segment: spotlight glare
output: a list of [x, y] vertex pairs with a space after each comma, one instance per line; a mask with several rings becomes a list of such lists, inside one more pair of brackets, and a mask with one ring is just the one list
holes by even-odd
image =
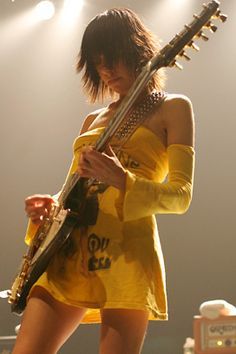
[[62, 17], [63, 21], [69, 23], [77, 18], [82, 8], [83, 4], [83, 0], [64, 0], [64, 4], [63, 8]]
[[40, 20], [48, 20], [52, 18], [54, 16], [55, 12], [55, 8], [54, 4], [50, 1], [45, 0], [38, 3], [35, 10], [36, 10], [36, 15], [39, 21]]

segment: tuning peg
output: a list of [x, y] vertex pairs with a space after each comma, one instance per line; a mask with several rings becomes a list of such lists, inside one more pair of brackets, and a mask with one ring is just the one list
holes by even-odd
[[188, 48], [189, 47], [197, 51], [201, 50], [200, 49], [194, 42], [192, 39], [188, 44]]
[[186, 53], [183, 49], [179, 54], [179, 56], [181, 56], [182, 57], [188, 61], [192, 60], [191, 59]]
[[205, 41], [208, 41], [210, 39], [202, 32], [204, 31], [200, 31], [199, 33], [198, 31], [197, 37], [201, 38]]
[[217, 28], [218, 27], [211, 23], [213, 22], [209, 21], [204, 27], [209, 29], [212, 33], [215, 32], [216, 32]]
[[213, 17], [214, 18], [220, 19], [223, 23], [224, 22], [227, 20], [227, 15], [224, 14], [223, 15], [219, 9]]
[[184, 69], [183, 68], [183, 66], [175, 60], [171, 62], [170, 65], [172, 68], [174, 66], [180, 70]]

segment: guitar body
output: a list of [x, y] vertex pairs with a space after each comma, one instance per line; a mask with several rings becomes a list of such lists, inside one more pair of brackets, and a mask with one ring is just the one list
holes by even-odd
[[11, 310], [17, 314], [21, 314], [25, 308], [28, 295], [33, 285], [47, 268], [51, 260], [60, 250], [64, 244], [69, 238], [74, 228], [79, 227], [85, 228], [96, 223], [98, 208], [97, 193], [85, 187], [85, 179], [80, 179], [69, 194], [64, 203], [68, 209], [64, 209], [63, 207], [54, 207], [49, 218], [44, 220], [42, 224], [39, 228], [34, 237], [26, 255], [24, 256], [20, 271], [15, 280], [10, 291], [9, 302], [11, 305]]
[[25, 262], [23, 262], [21, 271], [20, 272], [12, 286], [11, 295], [9, 302], [11, 302], [11, 308], [12, 312], [18, 314], [22, 313], [26, 305], [26, 301], [30, 291], [33, 285], [47, 268], [51, 260], [56, 253], [60, 250], [63, 245], [68, 239], [71, 233], [75, 227], [78, 221], [76, 214], [71, 213], [66, 210], [62, 210], [60, 214], [56, 217], [58, 218], [52, 222], [48, 232], [44, 240], [40, 245], [33, 258], [28, 265], [27, 262], [27, 257], [25, 258]]

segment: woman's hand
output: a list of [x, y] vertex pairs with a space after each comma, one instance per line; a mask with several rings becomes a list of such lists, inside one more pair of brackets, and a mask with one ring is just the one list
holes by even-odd
[[49, 214], [52, 206], [55, 202], [53, 198], [49, 195], [47, 195], [35, 194], [25, 199], [25, 210], [27, 214], [27, 215], [31, 220], [34, 223], [38, 225], [42, 223], [42, 222]]
[[118, 159], [114, 152], [110, 146], [108, 146], [105, 152], [101, 153], [95, 150], [91, 147], [84, 148], [81, 154], [78, 168], [78, 172], [81, 177], [94, 178], [99, 181], [124, 191], [125, 189], [126, 174], [125, 170]]

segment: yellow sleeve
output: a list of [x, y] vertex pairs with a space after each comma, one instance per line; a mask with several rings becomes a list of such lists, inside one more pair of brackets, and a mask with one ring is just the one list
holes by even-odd
[[191, 202], [193, 185], [194, 161], [194, 149], [190, 146], [179, 144], [172, 144], [167, 149], [169, 169], [168, 177], [167, 181], [163, 183], [159, 183], [139, 177], [127, 170], [126, 189], [125, 194], [119, 196], [116, 204], [118, 215], [122, 221], [128, 221], [137, 219], [160, 213], [172, 213], [181, 214], [187, 211]]

